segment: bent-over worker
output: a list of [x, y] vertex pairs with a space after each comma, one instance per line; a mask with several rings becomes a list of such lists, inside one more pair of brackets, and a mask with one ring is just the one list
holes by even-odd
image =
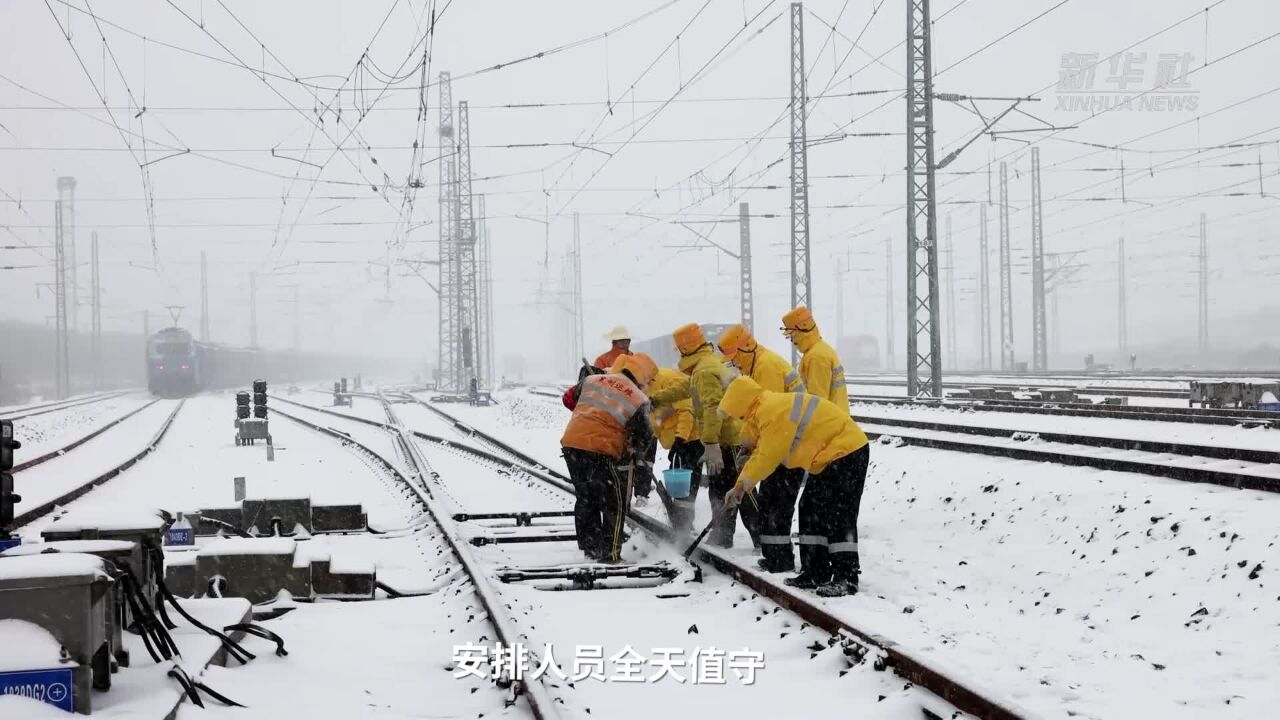
[[820, 595], [831, 597], [856, 593], [860, 570], [857, 523], [869, 460], [868, 438], [849, 415], [847, 409], [812, 395], [765, 391], [751, 378], [741, 377], [731, 383], [718, 407], [724, 414], [744, 420], [758, 438], [758, 444], [730, 490], [725, 495], [726, 507], [739, 503], [745, 494], [769, 478], [779, 464], [809, 472], [799, 506], [800, 574], [783, 581], [792, 587], [817, 590]]

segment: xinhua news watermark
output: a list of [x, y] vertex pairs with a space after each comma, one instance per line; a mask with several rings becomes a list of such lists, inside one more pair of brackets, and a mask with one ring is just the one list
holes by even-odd
[[1099, 53], [1072, 53], [1061, 55], [1059, 81], [1057, 85], [1055, 110], [1069, 112], [1136, 111], [1159, 112], [1195, 112], [1199, 106], [1199, 92], [1187, 78], [1197, 65], [1193, 53], [1167, 53], [1127, 52], [1103, 58]]
[[575, 649], [568, 673], [555, 658], [554, 648], [548, 643], [536, 652], [521, 644], [476, 645], [468, 643], [453, 646], [453, 674], [455, 678], [477, 677], [483, 679], [503, 677], [511, 680], [536, 679], [546, 675], [573, 682], [588, 680], [625, 683], [654, 683], [662, 681], [696, 684], [727, 684], [731, 679], [743, 685], [754, 685], [758, 672], [765, 667], [764, 652], [695, 647], [690, 651], [680, 648], [651, 648], [645, 656], [628, 645], [615, 653], [607, 654], [601, 645], [578, 645]]

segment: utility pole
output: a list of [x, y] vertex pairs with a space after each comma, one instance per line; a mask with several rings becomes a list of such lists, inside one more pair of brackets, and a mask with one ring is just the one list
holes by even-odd
[[[55, 206], [55, 323], [56, 327], [55, 370], [55, 385], [57, 397], [62, 400], [70, 394], [69, 346], [69, 336], [67, 310], [67, 274], [66, 229], [64, 222], [64, 205], [61, 199]], [[63, 186], [62, 180], [70, 178], [59, 178], [59, 191]]]
[[292, 345], [295, 356], [300, 350], [300, 344], [301, 314], [299, 286], [297, 283], [292, 286], [293, 318], [293, 332]]
[[574, 217], [573, 252], [571, 271], [571, 284], [573, 296], [571, 300], [573, 321], [572, 331], [573, 335], [573, 353], [572, 363], [576, 366], [581, 360], [585, 354], [584, 341], [584, 303], [582, 279], [582, 257], [581, 252], [580, 215], [575, 211]]
[[1014, 370], [1014, 356], [1012, 310], [1012, 274], [1009, 223], [1008, 185], [1007, 162], [1002, 162], [1000, 168], [1000, 289], [1001, 347], [1002, 351], [1001, 370], [1007, 372]]
[[886, 286], [885, 304], [886, 310], [886, 346], [884, 364], [885, 370], [891, 370], [894, 364], [895, 351], [894, 332], [895, 321], [894, 314], [894, 296], [892, 250], [892, 237], [887, 237], [885, 241], [885, 258], [886, 264], [885, 268]]
[[844, 309], [844, 279], [845, 269], [841, 267], [838, 261], [833, 264], [835, 279], [836, 303], [836, 338], [837, 342], [845, 336]]
[[478, 350], [478, 293], [476, 251], [477, 243], [472, 192], [472, 178], [469, 136], [469, 110], [467, 101], [461, 101], [457, 107], [456, 220], [455, 230], [458, 241], [455, 268], [457, 275], [458, 300], [456, 304], [458, 315], [456, 322], [461, 331], [461, 372], [457, 378], [457, 391], [468, 392], [473, 380], [478, 383], [483, 374], [482, 359]]
[[208, 289], [207, 262], [206, 252], [202, 251], [200, 257], [201, 293], [201, 314], [200, 337], [203, 342], [210, 342], [210, 336], [209, 300]]
[[[803, 37], [803, 4], [795, 1], [791, 5], [791, 46], [790, 59], [791, 81], [790, 113], [791, 208], [791, 306], [810, 305], [811, 275], [809, 244], [809, 213], [807, 164], [806, 115], [807, 102]], [[795, 346], [790, 350], [793, 364], [798, 360]]]
[[1031, 148], [1032, 220], [1032, 283], [1033, 347], [1033, 370], [1043, 372], [1048, 370], [1047, 355], [1045, 280], [1042, 202], [1039, 148], [1034, 146]]
[[1199, 274], [1198, 303], [1199, 307], [1198, 338], [1198, 349], [1199, 361], [1202, 368], [1207, 367], [1209, 360], [1209, 339], [1208, 316], [1209, 303], [1208, 296], [1208, 259], [1207, 236], [1207, 217], [1205, 213], [1200, 213], [1199, 259]]
[[1126, 266], [1125, 242], [1122, 236], [1118, 242], [1118, 262], [1117, 285], [1118, 289], [1117, 304], [1117, 363], [1124, 363], [1128, 355], [1128, 331], [1127, 324], [1128, 318], [1126, 284], [1127, 279]]
[[945, 245], [944, 252], [946, 264], [946, 271], [944, 276], [946, 293], [946, 323], [945, 334], [947, 346], [947, 360], [953, 370], [958, 368], [956, 333], [955, 294], [955, 268], [951, 216], [948, 212], [945, 219]]
[[984, 370], [990, 370], [992, 366], [990, 291], [987, 204], [983, 202], [980, 206], [980, 266], [979, 289], [979, 326], [980, 368]]
[[754, 332], [754, 307], [751, 250], [749, 206], [745, 201], [739, 204], [739, 228], [740, 246], [739, 250], [741, 322], [750, 332]]
[[58, 201], [62, 208], [62, 223], [65, 266], [65, 282], [68, 290], [67, 307], [69, 334], [78, 334], [78, 309], [79, 305], [75, 227], [75, 191], [77, 183], [74, 177], [64, 176], [57, 179]]
[[484, 195], [476, 195], [477, 217], [476, 223], [478, 240], [478, 304], [477, 311], [480, 366], [482, 370], [480, 377], [480, 386], [485, 389], [492, 389], [495, 384], [492, 345], [493, 341], [492, 318], [492, 291], [491, 260], [486, 211]]
[[98, 236], [95, 230], [91, 236], [91, 348], [93, 388], [96, 392], [101, 390], [104, 378], [101, 348], [101, 295], [98, 246]]
[[249, 279], [250, 329], [250, 347], [254, 348], [258, 347], [257, 306], [256, 308], [257, 296], [257, 272], [249, 272]]
[[[937, 228], [936, 215], [931, 28], [929, 0], [908, 0], [907, 35], [908, 102], [907, 107], [907, 303], [907, 381], [909, 397], [925, 396], [942, 398], [941, 337], [939, 333]], [[925, 377], [928, 385], [920, 384]]]
[[439, 99], [440, 125], [438, 130], [440, 166], [439, 177], [439, 213], [440, 233], [439, 240], [439, 383], [438, 390], [458, 391], [461, 360], [459, 352], [461, 328], [457, 326], [458, 308], [456, 261], [457, 256], [455, 210], [456, 200], [456, 151], [450, 74], [442, 71], [439, 76]]

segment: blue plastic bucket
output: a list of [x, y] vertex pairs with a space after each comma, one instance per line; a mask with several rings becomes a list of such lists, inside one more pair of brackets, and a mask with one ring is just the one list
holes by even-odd
[[680, 499], [686, 498], [689, 494], [690, 490], [692, 470], [683, 468], [672, 468], [663, 471], [663, 482], [671, 498]]

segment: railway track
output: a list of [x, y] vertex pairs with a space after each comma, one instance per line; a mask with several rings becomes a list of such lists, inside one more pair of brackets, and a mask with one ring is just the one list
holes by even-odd
[[42, 518], [50, 513], [56, 508], [66, 504], [80, 497], [115, 478], [153, 452], [164, 438], [184, 404], [184, 400], [178, 402], [166, 417], [157, 431], [139, 451], [131, 454], [124, 460], [115, 464], [109, 469], [82, 483], [78, 484], [64, 492], [16, 515], [12, 524], [12, 528], [19, 528]]
[[14, 414], [0, 414], [0, 419], [13, 420], [18, 420], [80, 406], [100, 402], [127, 394], [132, 391], [124, 390], [96, 394], [88, 397], [71, 400], [55, 401], [47, 403], [25, 406], [17, 409]]
[[[1015, 390], [1022, 388], [1032, 391], [1041, 388], [1068, 389], [1083, 395], [1125, 396], [1176, 399], [1188, 400], [1190, 396], [1189, 389], [1104, 386], [1065, 384], [1054, 385], [1049, 378], [1037, 383], [1031, 378], [1022, 378], [1015, 382], [962, 382], [948, 381], [944, 382], [944, 389], [965, 390], [977, 387], [991, 387], [1007, 390]], [[850, 385], [894, 387], [905, 387], [905, 381], [891, 378], [846, 378], [846, 383]]]
[[[1280, 453], [1167, 442], [1046, 432], [1032, 432], [931, 421], [859, 415], [858, 422], [870, 438], [896, 437], [910, 445], [1040, 462], [1048, 462], [1122, 472], [1131, 472], [1192, 482], [1271, 492], [1280, 492]], [[1216, 467], [1228, 462], [1235, 467]]]
[[[891, 668], [900, 676], [933, 693], [961, 710], [980, 718], [1005, 719], [1028, 717], [1027, 712], [1008, 701], [995, 698], [988, 691], [975, 689], [972, 683], [902, 647], [877, 632], [830, 611], [815, 598], [775, 583], [766, 576], [745, 566], [722, 549], [701, 546], [694, 556], [698, 562], [704, 563], [748, 587], [779, 606], [792, 612], [804, 621], [829, 633], [861, 656], [876, 658], [877, 668]], [[568, 478], [501, 440], [468, 425], [429, 403], [406, 396], [406, 400], [420, 404], [450, 424], [460, 433], [488, 447], [488, 452], [418, 432], [412, 433], [416, 437], [438, 443], [443, 442], [453, 451], [477, 454], [535, 478], [572, 496], [573, 488]], [[676, 534], [668, 525], [634, 508], [629, 515], [629, 520], [644, 531], [665, 542], [677, 541]]]
[[60, 457], [89, 441], [101, 435], [119, 424], [156, 404], [160, 400], [154, 399], [139, 407], [111, 421], [80, 438], [66, 445], [20, 463], [14, 465], [13, 472], [19, 472], [37, 466], [55, 458]]
[[1057, 403], [1029, 400], [940, 401], [869, 395], [850, 395], [850, 403], [888, 405], [909, 407], [918, 405], [974, 408], [979, 410], [1046, 415], [1142, 420], [1235, 426], [1280, 428], [1280, 413], [1261, 411], [1228, 409], [1105, 405], [1085, 403]]

